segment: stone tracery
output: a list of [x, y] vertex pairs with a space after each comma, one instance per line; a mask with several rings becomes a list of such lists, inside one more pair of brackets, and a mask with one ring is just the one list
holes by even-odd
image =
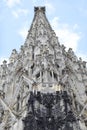
[[[86, 62], [77, 59], [71, 48], [67, 53], [64, 46], [60, 44], [55, 34], [46, 18], [45, 11], [45, 7], [35, 7], [35, 15], [27, 37], [25, 43], [21, 48], [19, 53], [14, 49], [11, 56], [10, 61], [8, 65], [5, 60], [0, 67], [0, 113], [1, 111], [0, 120], [0, 129], [5, 130], [5, 129], [10, 130], [23, 130], [22, 119], [24, 123], [24, 130], [61, 130], [86, 130], [85, 123], [87, 119], [86, 109], [87, 107], [87, 96], [86, 92], [87, 80], [87, 73]], [[82, 116], [85, 118], [83, 124], [84, 128], [79, 128], [82, 121]], [[19, 128], [16, 127], [19, 123]], [[79, 118], [80, 121], [76, 120]]]

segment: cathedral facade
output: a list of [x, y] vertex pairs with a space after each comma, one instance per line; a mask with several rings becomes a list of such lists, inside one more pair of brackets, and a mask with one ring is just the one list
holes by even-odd
[[32, 22], [31, 26], [24, 44], [20, 47], [20, 52], [17, 52], [16, 49], [13, 50], [8, 63], [4, 60], [2, 65], [0, 65], [0, 130], [87, 130], [87, 71], [86, 62], [76, 56], [71, 48], [66, 52], [65, 46], [60, 44], [58, 38], [53, 30], [50, 25], [45, 13], [45, 7], [34, 7], [34, 18]]

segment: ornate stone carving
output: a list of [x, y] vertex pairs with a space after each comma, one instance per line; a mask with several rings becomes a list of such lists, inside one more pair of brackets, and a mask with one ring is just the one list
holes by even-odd
[[[32, 23], [26, 39], [24, 44], [21, 48], [19, 52], [14, 49], [9, 59], [9, 65], [5, 60], [1, 66], [0, 64], [0, 122], [0, 130], [39, 130], [86, 130], [87, 128], [85, 125], [86, 124], [87, 116], [86, 112], [87, 106], [87, 94], [86, 90], [87, 82], [87, 73], [86, 62], [82, 61], [83, 60], [77, 58], [72, 49], [69, 49], [67, 53], [64, 46], [60, 44], [57, 37], [55, 33], [52, 29], [46, 17], [45, 12], [45, 7], [35, 7], [35, 12], [34, 19]], [[79, 121], [76, 119], [80, 119]]]

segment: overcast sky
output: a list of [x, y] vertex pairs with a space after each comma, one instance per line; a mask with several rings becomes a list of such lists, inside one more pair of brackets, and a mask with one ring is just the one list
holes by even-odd
[[80, 56], [84, 59], [87, 60], [87, 0], [0, 0], [0, 62], [5, 58], [9, 58], [12, 51], [14, 48], [18, 50], [19, 51], [21, 45], [23, 45], [26, 37], [27, 36], [27, 32], [29, 29], [34, 16], [34, 6], [46, 6], [46, 14], [49, 21], [52, 27], [55, 31], [59, 39], [60, 43], [65, 45], [67, 48], [71, 47], [79, 58]]

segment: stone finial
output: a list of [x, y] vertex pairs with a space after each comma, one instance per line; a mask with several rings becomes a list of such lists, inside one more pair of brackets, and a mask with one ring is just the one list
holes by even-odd
[[5, 60], [4, 59], [3, 64], [6, 64], [8, 62]]
[[45, 15], [45, 7], [39, 7], [41, 6], [37, 7], [34, 7], [34, 12], [36, 13], [38, 11], [42, 11]]

